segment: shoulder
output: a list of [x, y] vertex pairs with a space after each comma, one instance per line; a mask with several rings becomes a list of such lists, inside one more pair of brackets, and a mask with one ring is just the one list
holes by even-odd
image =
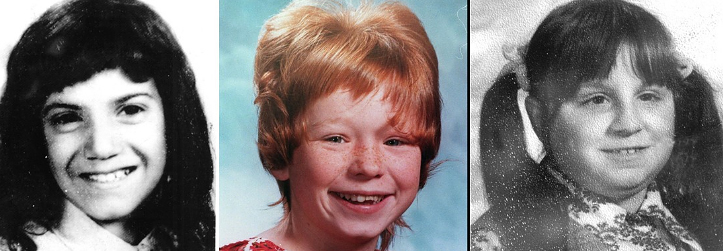
[[19, 243], [12, 242], [3, 237], [0, 237], [0, 251], [20, 251], [29, 250], [25, 248]]
[[535, 201], [524, 203], [512, 203], [504, 205], [494, 206], [474, 223], [471, 227], [470, 238], [470, 247], [474, 250], [560, 250], [565, 246], [568, 220], [566, 213], [558, 202], [548, 201]]
[[483, 222], [478, 221], [474, 223], [472, 229], [470, 233], [470, 243], [469, 243], [471, 251], [503, 250], [499, 235], [494, 226], [490, 225], [491, 222], [487, 221]]
[[220, 248], [220, 251], [284, 251], [284, 249], [280, 247], [271, 241], [263, 238], [253, 237], [248, 239], [226, 245]]

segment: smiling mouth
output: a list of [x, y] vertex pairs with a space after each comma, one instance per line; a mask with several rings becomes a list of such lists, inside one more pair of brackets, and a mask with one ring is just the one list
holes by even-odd
[[377, 204], [378, 203], [382, 201], [386, 196], [380, 195], [367, 195], [369, 196], [362, 195], [348, 194], [340, 193], [336, 193], [337, 195], [338, 196], [344, 200], [354, 204], [371, 205]]
[[608, 149], [602, 150], [607, 153], [618, 154], [626, 154], [624, 155], [634, 154], [642, 151], [646, 149], [646, 147], [631, 147], [633, 148], [628, 148], [612, 149]]
[[103, 183], [108, 183], [118, 181], [123, 179], [127, 177], [131, 173], [136, 170], [136, 166], [130, 166], [132, 167], [127, 167], [119, 169], [115, 171], [107, 173], [81, 173], [79, 176], [84, 179], [94, 182]]

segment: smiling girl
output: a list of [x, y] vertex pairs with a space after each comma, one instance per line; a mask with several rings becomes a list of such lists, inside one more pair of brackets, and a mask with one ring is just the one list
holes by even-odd
[[136, 1], [112, 0], [74, 0], [52, 7], [27, 29], [11, 53], [8, 64], [8, 78], [0, 105], [0, 156], [1, 168], [0, 249], [21, 250], [210, 250], [214, 248], [214, 214], [211, 204], [211, 187], [213, 179], [213, 167], [206, 120], [196, 88], [193, 74], [180, 47], [161, 18], [146, 5]]
[[[523, 103], [535, 134], [539, 136], [544, 148], [543, 159], [526, 160], [522, 172], [496, 171], [498, 167], [483, 157], [485, 179], [492, 206], [472, 227], [471, 247], [475, 250], [715, 250], [721, 249], [721, 173], [723, 132], [710, 85], [701, 75], [677, 56], [670, 34], [658, 19], [641, 7], [619, 0], [577, 0], [556, 8], [542, 21], [527, 46], [521, 49], [522, 59], [513, 72], [502, 76], [484, 99], [496, 99], [495, 95], [504, 94], [508, 104], [520, 93], [530, 93]], [[515, 146], [498, 144], [481, 147], [493, 155]], [[514, 108], [505, 107], [513, 117], [519, 117]], [[494, 110], [500, 104], [482, 108]]]
[[263, 166], [276, 178], [282, 198], [276, 203], [284, 205], [284, 216], [276, 226], [252, 238], [224, 246], [220, 250], [376, 250], [387, 250], [398, 228], [407, 226], [401, 216], [415, 199], [417, 193], [425, 184], [440, 144], [440, 121], [441, 103], [438, 85], [438, 72], [435, 52], [419, 20], [408, 8], [398, 3], [362, 4], [359, 8], [351, 9], [334, 2], [311, 6], [295, 2], [266, 22], [257, 49], [254, 80], [258, 92], [255, 102], [259, 107], [258, 147]]

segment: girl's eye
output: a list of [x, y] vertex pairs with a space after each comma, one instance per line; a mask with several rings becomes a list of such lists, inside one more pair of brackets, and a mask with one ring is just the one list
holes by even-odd
[[126, 123], [133, 124], [141, 122], [145, 117], [146, 112], [145, 114], [146, 109], [142, 106], [136, 105], [130, 104], [132, 105], [126, 105], [121, 107], [118, 113], [119, 116], [122, 121]]
[[343, 143], [346, 141], [340, 136], [333, 136], [326, 138], [326, 142], [327, 141], [334, 143]]
[[73, 112], [65, 112], [52, 116], [49, 122], [53, 125], [64, 125], [72, 123], [81, 121], [82, 119], [79, 115]]
[[644, 93], [639, 96], [639, 99], [643, 101], [657, 101], [661, 99], [661, 97], [655, 93], [653, 93], [647, 92], [649, 93]]
[[51, 116], [48, 120], [51, 127], [60, 132], [69, 132], [74, 130], [80, 126], [83, 120], [82, 116], [75, 112], [62, 112]]
[[600, 105], [607, 103], [609, 101], [604, 97], [606, 96], [599, 95], [598, 96], [594, 96], [588, 99], [583, 103], [587, 104]]
[[121, 109], [121, 113], [125, 115], [130, 116], [135, 115], [145, 110], [141, 107], [136, 105], [127, 105], [129, 106], [125, 106]]
[[401, 140], [397, 139], [391, 139], [386, 141], [385, 140], [384, 144], [390, 146], [399, 146], [403, 144], [403, 142]]

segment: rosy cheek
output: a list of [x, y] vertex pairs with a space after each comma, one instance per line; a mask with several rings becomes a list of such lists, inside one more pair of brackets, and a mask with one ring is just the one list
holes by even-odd
[[405, 184], [412, 189], [417, 190], [419, 186], [421, 166], [421, 152], [417, 150], [412, 153], [408, 154], [404, 157], [404, 161], [399, 163], [404, 163], [404, 167], [400, 169], [402, 176], [406, 178]]

